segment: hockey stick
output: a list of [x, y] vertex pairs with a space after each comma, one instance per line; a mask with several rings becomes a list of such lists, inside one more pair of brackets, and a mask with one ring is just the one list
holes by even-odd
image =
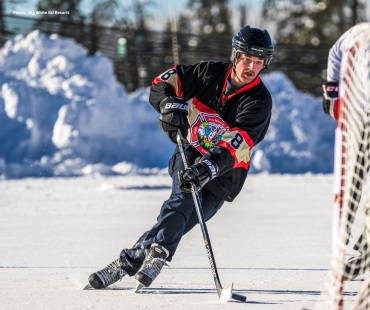
[[[246, 301], [246, 297], [240, 294], [233, 293], [232, 291], [233, 283], [229, 288], [225, 289], [222, 286], [219, 278], [215, 260], [213, 253], [211, 244], [209, 236], [204, 217], [203, 211], [201, 207], [201, 202], [194, 183], [191, 182], [191, 192], [193, 197], [195, 208], [197, 213], [200, 226], [202, 231], [204, 242], [206, 249], [211, 268], [217, 291], [219, 298], [221, 302], [226, 302], [232, 299], [244, 302]], [[185, 169], [187, 169], [188, 165], [184, 150], [184, 139], [179, 129], [177, 135], [177, 142], [183, 162]]]

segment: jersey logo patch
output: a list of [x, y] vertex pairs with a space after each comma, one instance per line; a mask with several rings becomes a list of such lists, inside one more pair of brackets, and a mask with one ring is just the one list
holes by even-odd
[[191, 139], [190, 143], [199, 150], [203, 154], [207, 152], [211, 148], [217, 144], [222, 139], [222, 135], [229, 130], [229, 126], [219, 117], [214, 115], [204, 113], [200, 113], [196, 119], [191, 125]]

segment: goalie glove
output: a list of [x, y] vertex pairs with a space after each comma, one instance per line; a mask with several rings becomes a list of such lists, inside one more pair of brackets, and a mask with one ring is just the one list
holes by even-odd
[[217, 166], [213, 164], [208, 160], [204, 160], [200, 159], [200, 160], [188, 168], [180, 171], [179, 174], [180, 185], [179, 188], [185, 192], [191, 192], [191, 182], [195, 185], [196, 190], [198, 191], [206, 185], [206, 183], [217, 176], [218, 170]]
[[178, 97], [167, 97], [161, 101], [159, 105], [160, 113], [159, 119], [158, 121], [159, 125], [162, 129], [168, 136], [173, 143], [177, 143], [177, 130], [180, 129], [182, 135], [185, 137], [187, 136], [189, 127], [189, 123], [187, 117], [188, 113], [187, 109], [188, 107], [186, 102], [182, 98]]
[[323, 109], [325, 113], [331, 115], [334, 119], [339, 120], [340, 108], [339, 89], [338, 82], [328, 82], [322, 85], [323, 89]]

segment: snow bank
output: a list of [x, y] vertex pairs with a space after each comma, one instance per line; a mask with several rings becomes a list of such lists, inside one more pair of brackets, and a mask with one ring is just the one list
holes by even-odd
[[[62, 38], [55, 35], [47, 36], [37, 30], [26, 36], [18, 36], [4, 45], [0, 52], [0, 174], [4, 177], [46, 176], [69, 176], [89, 174], [105, 174], [156, 173], [166, 166], [172, 153], [173, 145], [161, 131], [157, 124], [157, 115], [148, 102], [149, 89], [140, 89], [132, 94], [128, 94], [123, 86], [116, 81], [111, 61], [101, 53], [88, 57], [86, 49], [71, 40]], [[321, 99], [297, 91], [285, 75], [279, 72], [274, 72], [262, 76], [274, 99], [274, 113], [271, 126], [264, 142], [257, 146], [252, 164], [252, 171], [279, 173], [331, 172], [333, 164], [333, 142], [334, 122], [321, 111]]]

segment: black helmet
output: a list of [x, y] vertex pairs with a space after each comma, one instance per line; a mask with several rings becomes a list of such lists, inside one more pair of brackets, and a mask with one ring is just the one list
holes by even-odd
[[272, 56], [274, 49], [271, 38], [267, 30], [263, 30], [256, 28], [252, 28], [248, 25], [242, 28], [241, 28], [239, 32], [233, 37], [232, 42], [232, 51], [231, 60], [237, 58], [239, 53], [245, 53], [249, 55], [259, 57], [265, 59], [264, 69], [266, 69], [271, 62]]

